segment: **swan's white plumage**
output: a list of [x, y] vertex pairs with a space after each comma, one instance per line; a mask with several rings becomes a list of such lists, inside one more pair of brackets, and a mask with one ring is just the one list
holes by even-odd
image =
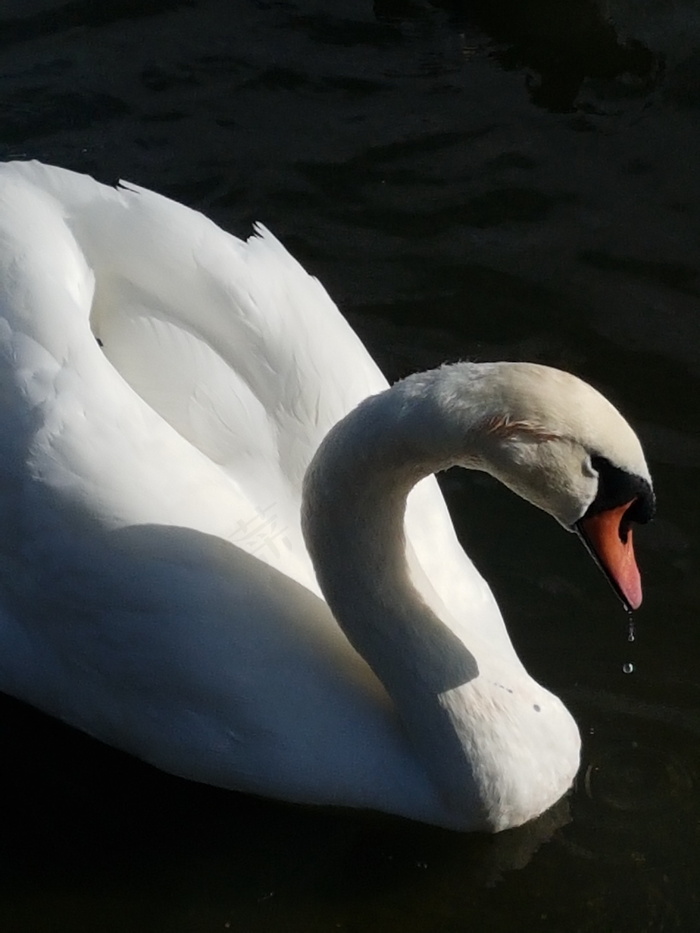
[[[410, 495], [407, 516], [410, 576], [425, 602], [460, 639], [479, 648], [482, 677], [444, 704], [475, 702], [474, 721], [502, 718], [503, 730], [494, 742], [465, 734], [462, 745], [486, 764], [474, 780], [503, 812], [486, 820], [476, 798], [454, 813], [405, 735], [382, 684], [349, 645], [321, 597], [299, 526], [301, 487], [307, 466], [327, 431], [363, 399], [387, 386], [381, 374], [325, 292], [263, 227], [246, 244], [222, 232], [204, 217], [142, 188], [107, 188], [86, 177], [33, 163], [13, 163], [0, 168], [0, 402], [4, 425], [0, 445], [0, 688], [175, 773], [292, 800], [372, 807], [460, 828], [513, 825], [537, 813], [567, 787], [577, 763], [578, 734], [563, 706], [529, 678], [516, 658], [490, 591], [459, 546], [434, 479], [423, 480]], [[520, 719], [518, 700], [538, 713]], [[532, 728], [533, 748], [520, 740]], [[550, 712], [554, 726], [540, 730]], [[542, 763], [532, 752], [540, 742]]]
[[[306, 466], [325, 433], [363, 398], [386, 387], [386, 381], [319, 282], [308, 275], [265, 228], [245, 243], [225, 234], [205, 217], [151, 192], [138, 188], [110, 189], [83, 176], [35, 163], [12, 163], [2, 168], [2, 205], [10, 243], [5, 260], [17, 262], [16, 242], [24, 240], [27, 279], [44, 293], [29, 299], [32, 317], [25, 325], [57, 360], [75, 335], [75, 352], [92, 364], [84, 389], [102, 392], [128, 418], [146, 418], [145, 433], [150, 433], [152, 416], [144, 400], [189, 443], [189, 455], [198, 450], [218, 468], [217, 479], [229, 479], [268, 523], [286, 529], [266, 550], [265, 559], [273, 562], [286, 537], [292, 536], [293, 548], [285, 553], [284, 561], [298, 556], [299, 491]], [[453, 610], [461, 612], [465, 600], [492, 603], [490, 593], [459, 547], [441, 498], [432, 479], [414, 494], [417, 507], [409, 511], [408, 524], [417, 527], [413, 543], [430, 580]], [[137, 394], [118, 388], [119, 376], [106, 367], [87, 326], [88, 318], [108, 357]], [[235, 517], [232, 534], [239, 546], [256, 549], [246, 538], [249, 515]], [[446, 565], [450, 558], [470, 568], [459, 583]], [[221, 510], [217, 505], [215, 524], [211, 532], [221, 534]], [[6, 288], [6, 302], [11, 314], [15, 296]], [[314, 586], [308, 566], [300, 582]], [[49, 256], [55, 268], [51, 276], [44, 263]], [[162, 488], [159, 462], [155, 487]], [[283, 561], [279, 568], [290, 574], [290, 565]], [[172, 461], [184, 455], [182, 446]]]

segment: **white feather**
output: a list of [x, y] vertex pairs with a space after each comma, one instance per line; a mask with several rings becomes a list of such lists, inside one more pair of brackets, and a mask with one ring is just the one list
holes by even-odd
[[422, 480], [410, 495], [406, 519], [409, 573], [420, 599], [477, 658], [482, 674], [465, 690], [446, 691], [443, 708], [452, 710], [472, 775], [458, 805], [434, 777], [442, 749], [436, 733], [435, 765], [401, 725], [395, 699], [347, 640], [321, 595], [301, 529], [302, 483], [310, 461], [330, 429], [367, 397], [385, 389], [387, 382], [323, 289], [262, 226], [246, 243], [226, 234], [200, 214], [132, 185], [113, 190], [83, 176], [31, 162], [0, 167], [0, 501], [0, 688], [181, 776], [297, 801], [370, 807], [460, 828], [513, 826], [540, 811], [567, 789], [578, 762], [578, 734], [562, 704], [530, 679], [515, 655], [491, 592], [459, 546], [435, 481]]

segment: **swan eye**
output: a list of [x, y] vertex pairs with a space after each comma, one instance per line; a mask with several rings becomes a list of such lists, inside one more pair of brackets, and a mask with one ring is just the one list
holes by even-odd
[[598, 490], [595, 498], [586, 512], [586, 516], [596, 515], [604, 511], [616, 508], [626, 503], [630, 503], [620, 523], [620, 538], [625, 542], [631, 522], [646, 523], [652, 519], [655, 509], [655, 499], [651, 488], [646, 480], [611, 464], [605, 457], [595, 455], [590, 458], [591, 465], [598, 476]]

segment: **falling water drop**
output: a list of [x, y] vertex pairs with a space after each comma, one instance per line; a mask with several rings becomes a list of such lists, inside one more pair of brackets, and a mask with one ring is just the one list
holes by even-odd
[[[628, 643], [633, 643], [636, 639], [636, 634], [635, 623], [632, 611], [628, 609], [627, 639]], [[625, 674], [631, 674], [634, 670], [634, 664], [630, 661], [623, 663], [622, 669]]]

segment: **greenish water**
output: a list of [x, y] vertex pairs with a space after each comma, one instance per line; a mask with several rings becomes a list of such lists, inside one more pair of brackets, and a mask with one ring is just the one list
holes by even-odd
[[635, 537], [646, 589], [633, 643], [627, 642], [628, 619], [574, 538], [484, 478], [447, 475], [444, 484], [460, 534], [497, 593], [522, 658], [535, 676], [565, 698], [582, 728], [585, 760], [571, 797], [535, 824], [494, 838], [457, 836], [396, 820], [295, 808], [189, 785], [150, 770], [6, 699], [0, 707], [6, 821], [0, 839], [0, 929], [16, 933], [54, 931], [353, 931], [627, 933], [699, 929], [700, 743], [698, 520], [700, 331], [699, 296], [700, 4], [653, 2], [423, 2], [419, 0], [292, 0], [288, 2], [136, 0], [6, 0], [0, 7], [1, 157], [35, 157], [113, 180], [121, 176], [185, 201], [240, 235], [261, 219], [320, 277], [391, 378], [450, 358], [530, 359], [571, 369], [606, 391], [637, 426], [649, 454], [659, 500], [658, 520]]

